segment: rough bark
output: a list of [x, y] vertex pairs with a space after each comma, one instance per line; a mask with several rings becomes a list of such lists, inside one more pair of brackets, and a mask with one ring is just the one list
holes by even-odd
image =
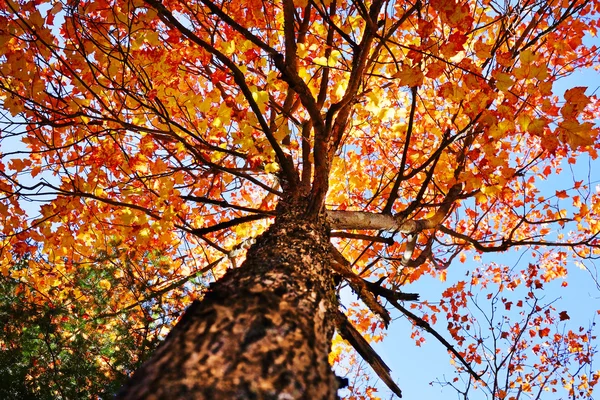
[[152, 358], [139, 369], [116, 398], [125, 399], [335, 399], [337, 391], [336, 380], [328, 361], [337, 303], [327, 252], [329, 239], [327, 227], [317, 223], [304, 220], [300, 214], [288, 212], [277, 218], [275, 222], [248, 252], [246, 260], [240, 268], [231, 270], [217, 282], [211, 285], [210, 290], [201, 302], [194, 302]]

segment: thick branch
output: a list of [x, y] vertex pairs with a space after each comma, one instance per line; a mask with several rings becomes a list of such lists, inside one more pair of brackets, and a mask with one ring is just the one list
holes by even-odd
[[350, 343], [352, 346], [360, 355], [372, 368], [393, 393], [399, 397], [403, 397], [400, 389], [392, 379], [390, 375], [390, 369], [376, 352], [356, 329], [342, 312], [338, 312], [336, 316], [336, 326], [339, 333], [342, 338]]
[[388, 300], [392, 299], [396, 301], [419, 301], [419, 294], [413, 293], [406, 293], [384, 287], [378, 282], [371, 282], [363, 280], [365, 284], [373, 294], [380, 295]]
[[327, 112], [325, 132], [315, 132], [314, 150], [315, 168], [315, 175], [311, 194], [312, 198], [311, 211], [317, 211], [324, 202], [328, 189], [328, 180], [330, 165], [336, 151], [340, 144], [354, 105], [354, 101], [362, 80], [372, 41], [378, 28], [375, 22], [383, 4], [383, 1], [375, 0], [371, 5], [368, 15], [364, 15], [366, 25], [361, 42], [354, 52], [352, 60], [352, 67], [345, 92], [341, 100], [331, 106]]
[[290, 71], [297, 73], [297, 49], [295, 33], [295, 19], [294, 15], [295, 11], [295, 6], [292, 0], [284, 0], [283, 3], [284, 25], [285, 53], [285, 64]]
[[336, 232], [331, 232], [330, 236], [332, 237], [354, 239], [375, 242], [384, 243], [390, 246], [394, 244], [395, 242], [394, 238], [392, 237], [374, 236], [363, 234], [352, 233], [343, 231], [334, 231]]
[[368, 288], [364, 280], [355, 274], [352, 270], [350, 264], [340, 252], [332, 245], [330, 253], [333, 255], [331, 264], [335, 272], [342, 276], [349, 284], [352, 289], [365, 304], [374, 314], [379, 316], [387, 327], [391, 319], [388, 312], [377, 300]]
[[224, 208], [230, 208], [242, 211], [260, 214], [276, 215], [276, 211], [271, 211], [258, 209], [232, 204], [226, 201], [213, 199], [208, 198], [204, 196], [182, 195], [181, 199], [193, 201], [198, 203], [209, 204], [217, 205]]
[[209, 233], [214, 232], [232, 227], [243, 223], [255, 221], [261, 219], [268, 218], [268, 215], [258, 214], [253, 214], [251, 215], [243, 216], [235, 219], [223, 222], [203, 228], [198, 228], [189, 230], [189, 232], [197, 236], [202, 236]]
[[423, 230], [432, 228], [435, 226], [433, 218], [421, 220], [403, 220], [391, 215], [385, 214], [381, 214], [359, 211], [326, 210], [326, 215], [329, 223], [332, 229], [382, 230], [396, 231], [407, 234], [415, 233]]

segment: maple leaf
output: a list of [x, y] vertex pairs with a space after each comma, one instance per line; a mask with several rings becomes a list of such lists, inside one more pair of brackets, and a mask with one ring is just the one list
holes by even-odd
[[501, 72], [496, 72], [494, 75], [496, 79], [496, 87], [500, 90], [504, 92], [508, 92], [510, 89], [515, 83], [515, 82], [509, 74]]
[[564, 93], [565, 103], [561, 109], [561, 113], [565, 119], [569, 119], [576, 118], [585, 108], [590, 102], [590, 100], [585, 94], [587, 87], [576, 87], [569, 89]]
[[394, 78], [398, 78], [401, 86], [407, 86], [412, 87], [419, 86], [423, 82], [424, 76], [419, 66], [411, 67], [403, 65], [400, 71], [393, 75]]
[[461, 51], [462, 51], [467, 40], [467, 36], [459, 32], [455, 32], [448, 37], [448, 42], [440, 47], [440, 51], [445, 58], [451, 58]]
[[598, 135], [598, 129], [594, 128], [593, 123], [589, 122], [581, 123], [575, 120], [568, 120], [560, 123], [557, 130], [560, 138], [570, 146], [574, 150], [594, 144]]

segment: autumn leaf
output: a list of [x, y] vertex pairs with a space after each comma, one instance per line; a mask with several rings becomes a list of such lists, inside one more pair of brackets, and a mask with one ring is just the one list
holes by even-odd
[[573, 120], [568, 120], [560, 123], [557, 130], [561, 139], [569, 145], [574, 150], [594, 144], [598, 136], [598, 129], [594, 128], [593, 123], [589, 122], [580, 123], [580, 122]]
[[515, 82], [509, 74], [501, 72], [497, 72], [493, 75], [496, 79], [496, 87], [500, 90], [504, 92], [508, 92], [510, 89], [515, 83]]
[[461, 51], [463, 50], [465, 42], [467, 41], [467, 36], [459, 32], [455, 32], [448, 37], [448, 42], [440, 47], [440, 51], [445, 58], [451, 58]]
[[445, 70], [447, 67], [447, 63], [446, 63], [442, 61], [435, 61], [437, 62], [430, 63], [427, 67], [427, 71], [426, 75], [428, 78], [435, 79], [442, 75]]
[[101, 289], [105, 290], [109, 290], [111, 287], [111, 285], [109, 281], [105, 279], [99, 281], [98, 285]]
[[576, 118], [585, 108], [589, 104], [590, 100], [585, 94], [587, 87], [576, 87], [569, 89], [564, 93], [565, 103], [561, 109], [561, 113], [565, 119]]
[[421, 84], [424, 78], [423, 74], [420, 67], [416, 66], [415, 67], [411, 67], [404, 65], [400, 71], [393, 75], [394, 78], [398, 78], [400, 86], [406, 86], [413, 87], [417, 86]]

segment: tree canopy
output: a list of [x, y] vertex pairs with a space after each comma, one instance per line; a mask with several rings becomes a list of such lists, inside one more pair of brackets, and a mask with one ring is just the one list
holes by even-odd
[[[568, 314], [540, 301], [538, 293], [552, 281], [566, 278], [569, 265], [585, 265], [600, 255], [600, 195], [593, 178], [574, 169], [572, 179], [556, 179], [561, 170], [583, 159], [596, 159], [600, 146], [596, 89], [579, 86], [558, 90], [561, 81], [578, 71], [598, 67], [598, 49], [592, 42], [599, 26], [597, 0], [526, 0], [517, 2], [488, 0], [283, 0], [279, 2], [202, 0], [8, 0], [0, 5], [0, 310], [24, 317], [2, 328], [0, 351], [3, 357], [21, 346], [46, 346], [43, 367], [21, 353], [25, 391], [40, 392], [35, 373], [71, 374], [53, 358], [62, 353], [63, 364], [87, 362], [92, 375], [114, 380], [130, 374], [194, 299], [202, 299], [209, 284], [241, 266], [258, 237], [287, 211], [283, 205], [302, 199], [302, 218], [322, 224], [331, 241], [326, 264], [338, 288], [350, 287], [360, 301], [346, 306], [334, 298], [336, 335], [329, 362], [340, 362], [349, 342], [397, 395], [396, 377], [369, 345], [391, 321], [389, 308], [396, 308], [414, 324], [417, 342], [428, 332], [445, 344], [458, 370], [497, 398], [518, 398], [565, 387], [569, 398], [588, 398], [600, 375], [591, 371], [592, 331], [556, 328], [555, 323], [568, 320]], [[447, 269], [486, 253], [503, 253], [516, 249], [530, 249], [536, 261], [511, 270], [499, 262], [480, 266], [463, 280], [448, 285], [440, 303], [417, 302], [417, 294], [403, 293], [403, 287], [429, 274], [444, 279]], [[521, 310], [521, 320], [482, 331], [468, 330], [476, 322], [467, 305], [474, 294], [493, 285], [489, 299], [503, 311]], [[74, 375], [59, 382], [51, 395], [72, 398], [60, 388], [102, 395], [107, 387]], [[490, 349], [504, 339], [509, 349], [505, 362], [490, 358]], [[513, 303], [502, 295], [509, 290], [523, 295]], [[501, 370], [508, 370], [505, 384], [497, 383]], [[81, 351], [81, 342], [88, 342], [95, 350]], [[567, 358], [575, 367], [565, 373]]]

